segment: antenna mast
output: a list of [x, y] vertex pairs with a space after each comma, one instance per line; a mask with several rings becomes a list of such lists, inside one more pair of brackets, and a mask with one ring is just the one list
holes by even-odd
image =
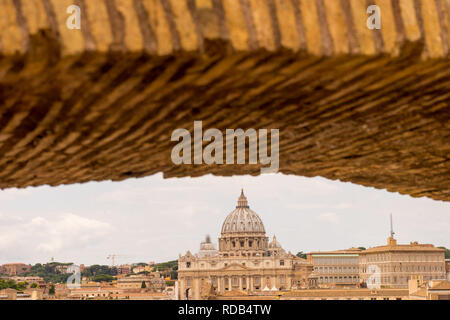
[[393, 240], [394, 236], [395, 232], [394, 233], [393, 229], [392, 214], [390, 214], [390, 236]]

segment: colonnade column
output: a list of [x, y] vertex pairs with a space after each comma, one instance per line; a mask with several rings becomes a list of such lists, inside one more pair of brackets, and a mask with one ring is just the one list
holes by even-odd
[[185, 296], [185, 292], [186, 288], [185, 287], [185, 280], [184, 278], [178, 281], [179, 283], [179, 287], [178, 291], [179, 290], [178, 294], [180, 299], [184, 299], [186, 298]]
[[217, 276], [216, 278], [217, 284], [217, 292], [220, 293], [221, 291], [221, 277]]
[[200, 285], [199, 278], [195, 278], [194, 281], [194, 299], [195, 299], [199, 300], [200, 298], [200, 289], [201, 291]]

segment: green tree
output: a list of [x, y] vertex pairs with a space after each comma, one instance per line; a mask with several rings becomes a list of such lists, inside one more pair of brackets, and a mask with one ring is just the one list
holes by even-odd
[[10, 280], [0, 279], [0, 290], [10, 288], [18, 290], [17, 289], [17, 285], [15, 281], [14, 280]]
[[20, 291], [22, 291], [26, 289], [28, 284], [27, 282], [20, 282], [16, 283], [14, 280], [8, 279], [10, 280], [0, 279], [0, 290], [9, 288], [14, 289]]
[[30, 288], [37, 288], [38, 286], [38, 284], [36, 283], [32, 283], [30, 286]]
[[28, 283], [26, 282], [18, 282], [16, 285], [16, 290], [21, 291], [25, 290], [27, 287]]
[[144, 262], [140, 262], [135, 264], [137, 266], [145, 266], [148, 264]]
[[303, 253], [303, 251], [299, 251], [296, 255], [296, 256], [301, 258], [306, 259], [306, 255], [307, 254]]
[[30, 271], [22, 275], [25, 276], [38, 276], [43, 278], [45, 282], [60, 283], [65, 283], [70, 275], [69, 273], [63, 273], [60, 271], [56, 270], [56, 266], [61, 265], [67, 265], [70, 263], [61, 263], [54, 262], [43, 265], [39, 263], [32, 266]]
[[171, 261], [165, 262], [157, 264], [155, 267], [155, 271], [166, 271], [177, 270], [178, 268], [178, 260], [173, 260]]
[[55, 287], [52, 283], [49, 290], [49, 295], [55, 295]]
[[117, 269], [116, 267], [112, 267], [105, 265], [93, 265], [84, 269], [83, 273], [82, 271], [82, 276], [88, 277], [92, 277], [98, 275], [102, 275], [106, 274], [112, 276], [117, 275]]
[[366, 250], [366, 248], [361, 246], [362, 247], [358, 247], [358, 249], [362, 250]]
[[141, 288], [143, 288], [143, 289], [147, 287], [145, 281], [142, 281]]
[[112, 281], [116, 278], [108, 274], [98, 274], [93, 277], [92, 280], [98, 282], [103, 282], [101, 281], [110, 282]]
[[170, 261], [157, 264], [154, 266], [154, 270], [160, 272], [163, 277], [171, 277], [171, 279], [177, 279], [178, 264], [178, 260], [174, 260]]

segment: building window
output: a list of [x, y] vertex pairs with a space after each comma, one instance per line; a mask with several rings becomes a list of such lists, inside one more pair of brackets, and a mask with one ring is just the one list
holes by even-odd
[[244, 241], [240, 241], [240, 247], [244, 247]]
[[249, 247], [252, 247], [253, 243], [254, 242], [250, 240], [249, 243]]
[[191, 262], [186, 262], [186, 268], [190, 268], [191, 266]]
[[284, 266], [284, 260], [280, 260], [280, 266]]

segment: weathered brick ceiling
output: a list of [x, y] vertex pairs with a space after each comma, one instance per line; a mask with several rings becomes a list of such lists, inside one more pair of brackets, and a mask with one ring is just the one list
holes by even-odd
[[[193, 120], [202, 120], [205, 128], [280, 128], [280, 171], [286, 174], [326, 177], [433, 199], [450, 200], [450, 65], [449, 56], [450, 34], [450, 0], [92, 0], [0, 0], [0, 188], [66, 184], [105, 179], [119, 180], [162, 172], [167, 177], [180, 176], [259, 174], [259, 166], [175, 166], [169, 159], [173, 145], [169, 137], [175, 128], [192, 128]], [[370, 4], [379, 4], [382, 14], [382, 29], [372, 31], [366, 28], [366, 7]], [[82, 8], [82, 30], [66, 29], [66, 8], [72, 3]]]

